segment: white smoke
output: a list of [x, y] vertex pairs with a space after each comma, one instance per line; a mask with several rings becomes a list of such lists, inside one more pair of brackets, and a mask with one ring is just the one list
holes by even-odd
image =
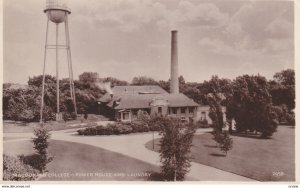
[[111, 95], [113, 95], [113, 92], [111, 88], [111, 82], [97, 82], [96, 84], [100, 89], [104, 90]]

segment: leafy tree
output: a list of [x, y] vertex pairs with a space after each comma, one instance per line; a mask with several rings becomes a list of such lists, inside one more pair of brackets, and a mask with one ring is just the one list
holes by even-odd
[[163, 89], [168, 92], [170, 92], [170, 83], [171, 82], [167, 81], [160, 80], [158, 83], [159, 86]]
[[178, 77], [179, 85], [184, 85], [186, 83], [184, 77], [181, 75]]
[[104, 78], [100, 78], [99, 81], [104, 82], [110, 82], [112, 87], [117, 86], [124, 86], [129, 85], [127, 81], [117, 79], [117, 78], [110, 77], [106, 77]]
[[[28, 84], [28, 86], [33, 86], [38, 87], [38, 88], [42, 86], [42, 83], [43, 75], [38, 75], [40, 76], [29, 77]], [[45, 75], [45, 85], [54, 85], [55, 87], [56, 82], [56, 78], [50, 75]]]
[[30, 87], [26, 89], [14, 89], [8, 88], [4, 89], [3, 94], [3, 118], [6, 119], [10, 119], [20, 121], [34, 121], [38, 119], [39, 117], [39, 110], [40, 96], [37, 95], [38, 89], [34, 87]]
[[265, 77], [259, 75], [255, 76], [244, 75], [236, 78], [233, 83], [233, 94], [227, 107], [227, 116], [235, 119], [236, 123], [236, 127], [238, 131], [247, 131], [245, 130], [253, 131], [257, 131], [262, 133], [262, 137], [270, 137], [276, 130], [278, 122], [275, 112], [272, 105], [272, 98], [268, 90], [268, 83]]
[[180, 181], [184, 180], [185, 174], [189, 171], [191, 159], [190, 151], [191, 152], [192, 141], [195, 129], [191, 124], [182, 124], [178, 119], [161, 117], [156, 117], [160, 119], [157, 122], [161, 125], [161, 129], [160, 133], [162, 136], [160, 143], [161, 144], [160, 153], [162, 173], [164, 177], [167, 181], [174, 181], [178, 180]]
[[272, 81], [269, 82], [269, 90], [272, 96], [272, 102], [276, 105], [280, 105], [284, 104], [288, 106], [289, 112], [295, 108], [295, 75], [294, 70], [288, 69], [275, 74]]
[[158, 85], [158, 83], [152, 78], [144, 76], [140, 76], [138, 77], [134, 77], [131, 83], [131, 85]]
[[98, 81], [99, 77], [98, 73], [94, 72], [85, 72], [80, 75], [79, 76], [79, 81], [86, 83], [94, 83]]
[[287, 69], [282, 71], [278, 73], [277, 72], [274, 76], [274, 79], [276, 82], [285, 86], [295, 86], [295, 74], [294, 70], [290, 69]]
[[216, 91], [213, 92], [215, 93], [211, 93], [207, 95], [208, 102], [210, 107], [209, 116], [212, 121], [212, 126], [213, 124], [214, 131], [218, 132], [222, 132], [222, 130], [224, 126], [223, 110], [222, 109], [221, 102], [226, 99], [222, 93], [216, 93]]

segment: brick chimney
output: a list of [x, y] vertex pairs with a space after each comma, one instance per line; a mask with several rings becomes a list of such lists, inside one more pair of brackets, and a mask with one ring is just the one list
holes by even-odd
[[173, 94], [177, 94], [179, 93], [179, 89], [178, 72], [178, 55], [177, 38], [177, 33], [179, 33], [175, 30], [172, 30], [171, 33], [171, 68], [170, 85], [170, 93]]

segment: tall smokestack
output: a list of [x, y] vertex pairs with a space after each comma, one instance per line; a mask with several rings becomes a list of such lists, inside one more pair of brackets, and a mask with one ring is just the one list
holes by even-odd
[[171, 31], [171, 66], [171, 70], [170, 87], [170, 93], [174, 94], [178, 94], [179, 93], [179, 89], [178, 72], [178, 55], [177, 38], [177, 33], [179, 33], [175, 30]]

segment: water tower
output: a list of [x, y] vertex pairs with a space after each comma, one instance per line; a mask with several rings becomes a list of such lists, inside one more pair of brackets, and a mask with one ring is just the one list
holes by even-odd
[[[45, 85], [45, 72], [47, 57], [47, 53], [49, 49], [55, 50], [56, 75], [56, 89], [57, 107], [56, 120], [58, 121], [62, 120], [62, 114], [59, 107], [60, 100], [59, 83], [59, 57], [58, 55], [60, 50], [64, 50], [67, 54], [67, 60], [69, 76], [70, 91], [70, 95], [73, 102], [75, 114], [77, 115], [76, 100], [74, 86], [73, 77], [72, 62], [71, 55], [70, 42], [68, 22], [68, 17], [71, 13], [66, 4], [67, 3], [60, 0], [46, 0], [46, 6], [43, 12], [47, 15], [46, 38], [45, 44], [44, 59], [43, 69], [42, 90], [42, 94], [40, 114], [40, 121], [42, 124], [43, 120], [44, 99]], [[49, 22], [54, 23], [56, 28], [55, 37], [55, 44], [48, 44], [49, 26]], [[59, 24], [64, 22], [65, 30], [65, 40], [66, 38], [65, 44], [59, 44]]]

